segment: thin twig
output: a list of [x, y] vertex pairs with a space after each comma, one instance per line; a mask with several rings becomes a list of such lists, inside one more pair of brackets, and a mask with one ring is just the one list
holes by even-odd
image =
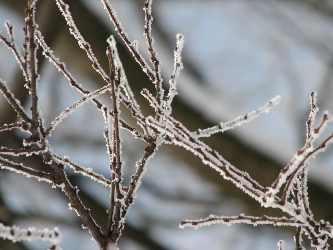
[[150, 59], [153, 65], [154, 69], [154, 75], [155, 75], [153, 83], [155, 85], [156, 93], [156, 98], [159, 104], [161, 105], [164, 97], [164, 91], [162, 87], [162, 80], [163, 82], [161, 75], [160, 63], [158, 59], [157, 58], [156, 52], [153, 45], [154, 41], [154, 40], [151, 33], [153, 17], [152, 16], [152, 1], [154, 0], [146, 0], [145, 4], [144, 5], [145, 18], [144, 35], [145, 35], [148, 47], [148, 51], [150, 55]]
[[177, 91], [177, 82], [180, 71], [183, 69], [183, 66], [181, 54], [184, 44], [185, 39], [183, 35], [179, 34], [177, 34], [176, 39], [177, 37], [177, 42], [176, 47], [174, 51], [174, 63], [173, 72], [170, 78], [169, 83], [169, 90], [167, 96], [165, 96], [164, 104], [164, 108], [166, 115], [170, 115], [172, 111], [172, 106], [173, 98], [178, 94]]
[[110, 46], [107, 51], [108, 61], [109, 61], [110, 77], [109, 76], [110, 81], [109, 85], [110, 85], [112, 101], [113, 105], [113, 112], [114, 116], [112, 129], [113, 129], [112, 139], [113, 151], [111, 155], [112, 190], [111, 191], [110, 203], [109, 218], [107, 230], [107, 235], [111, 238], [111, 242], [116, 242], [120, 235], [121, 229], [119, 228], [120, 224], [121, 216], [121, 205], [119, 199], [122, 199], [121, 189], [122, 175], [121, 148], [119, 130], [119, 102], [118, 88], [120, 79], [120, 69], [116, 68], [114, 54], [114, 48]]
[[226, 122], [222, 122], [216, 126], [209, 128], [201, 130], [201, 129], [195, 132], [197, 137], [208, 137], [215, 133], [221, 133], [234, 128], [237, 126], [241, 126], [242, 124], [250, 122], [255, 118], [256, 118], [262, 114], [265, 113], [269, 112], [271, 108], [272, 108], [279, 104], [280, 98], [280, 96], [276, 96], [263, 106], [258, 109], [239, 117], [233, 120]]
[[49, 128], [46, 129], [45, 133], [46, 135], [50, 135], [51, 131], [53, 131], [56, 127], [58, 125], [62, 122], [64, 118], [68, 116], [75, 111], [81, 106], [90, 101], [109, 90], [109, 86], [103, 86], [103, 87], [96, 90], [88, 94], [87, 94], [78, 101], [69, 107], [67, 108], [52, 121], [49, 127]]
[[180, 228], [191, 227], [198, 228], [204, 226], [215, 224], [224, 224], [229, 226], [235, 224], [243, 223], [248, 224], [255, 226], [262, 225], [287, 226], [299, 226], [304, 224], [294, 219], [290, 219], [285, 217], [275, 217], [265, 216], [259, 217], [253, 216], [249, 216], [241, 214], [237, 216], [219, 216], [211, 215], [205, 219], [193, 220], [185, 220], [180, 223]]
[[144, 73], [146, 73], [152, 83], [156, 81], [154, 72], [144, 58], [139, 52], [137, 48], [138, 47], [134, 45], [137, 43], [132, 43], [123, 28], [121, 23], [117, 17], [116, 13], [115, 12], [112, 8], [110, 4], [107, 0], [101, 0], [102, 3], [115, 27], [116, 30], [127, 47], [140, 66]]
[[26, 113], [19, 100], [15, 98], [15, 97], [12, 93], [7, 86], [6, 82], [1, 79], [0, 80], [0, 90], [3, 94], [7, 101], [13, 108], [16, 112], [19, 118], [23, 120], [25, 122], [29, 124], [32, 122]]
[[81, 34], [74, 21], [68, 5], [62, 0], [56, 0], [57, 5], [60, 11], [63, 15], [66, 21], [69, 28], [70, 33], [72, 34], [77, 41], [79, 45], [79, 47], [85, 51], [88, 57], [92, 63], [92, 67], [96, 70], [95, 71], [99, 73], [105, 82], [109, 82], [108, 76], [100, 65], [92, 50], [91, 46], [84, 38]]
[[14, 36], [13, 30], [13, 26], [7, 21], [5, 24], [7, 28], [7, 31], [9, 35], [10, 39], [10, 41], [0, 34], [0, 41], [1, 41], [11, 50], [15, 57], [17, 62], [19, 65], [24, 76], [27, 81], [28, 77], [28, 74], [26, 70], [26, 66], [25, 61], [22, 56], [19, 50], [16, 45], [16, 40]]
[[0, 154], [4, 155], [8, 155], [17, 156], [22, 155], [29, 156], [33, 154], [39, 154], [41, 150], [42, 149], [36, 148], [27, 148], [13, 149], [7, 148], [3, 146], [1, 147], [0, 148]]
[[67, 158], [58, 156], [54, 154], [53, 153], [53, 157], [54, 157], [59, 161], [64, 164], [65, 164], [72, 168], [77, 173], [79, 173], [90, 178], [95, 181], [104, 185], [110, 187], [111, 183], [111, 181], [107, 179], [101, 174], [99, 174], [95, 172], [91, 169], [88, 169], [78, 165], [78, 164], [73, 162]]
[[2, 169], [6, 169], [17, 173], [22, 174], [30, 178], [31, 177], [38, 179], [40, 181], [48, 182], [49, 183], [53, 184], [54, 182], [54, 175], [41, 171], [37, 171], [37, 170], [24, 166], [21, 162], [20, 164], [9, 160], [2, 157], [0, 157], [0, 168]]
[[29, 127], [26, 127], [26, 123], [20, 122], [14, 122], [16, 123], [6, 124], [2, 125], [0, 128], [0, 132], [1, 132], [14, 129], [20, 129], [25, 130]]
[[[79, 85], [75, 79], [71, 74], [66, 68], [65, 64], [55, 57], [53, 53], [47, 45], [39, 30], [36, 33], [36, 38], [39, 43], [42, 47], [44, 56], [50, 60], [55, 66], [58, 70], [62, 72], [69, 81], [72, 87], [73, 87], [77, 90], [82, 94], [86, 95], [90, 93], [90, 91], [86, 90], [80, 85]], [[143, 116], [141, 113], [140, 109], [136, 103], [132, 101], [128, 100], [122, 100], [123, 103], [130, 109], [132, 114], [134, 118], [139, 118], [138, 121], [143, 121]], [[120, 125], [124, 128], [131, 132], [135, 137], [140, 139], [144, 141], [148, 141], [148, 138], [139, 131], [130, 125], [122, 119], [120, 119]], [[101, 102], [94, 98], [93, 97], [92, 102], [96, 105], [97, 109], [100, 109], [104, 106]], [[113, 113], [111, 112], [111, 116], [113, 117]], [[135, 96], [129, 95], [133, 98]], [[139, 123], [142, 124], [142, 122]]]

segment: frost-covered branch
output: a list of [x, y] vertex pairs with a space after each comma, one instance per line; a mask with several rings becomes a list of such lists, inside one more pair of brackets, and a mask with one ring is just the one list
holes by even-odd
[[78, 43], [80, 48], [84, 50], [92, 63], [92, 67], [99, 73], [106, 82], [108, 81], [108, 76], [99, 63], [98, 59], [97, 59], [92, 50], [91, 46], [84, 38], [81, 34], [74, 21], [68, 5], [63, 2], [65, 1], [60, 0], [56, 0], [57, 5], [60, 11], [64, 17], [66, 21], [69, 28], [70, 33], [74, 36]]
[[[0, 83], [0, 88], [3, 94], [16, 113], [19, 120], [18, 124], [22, 124], [21, 129], [22, 131], [31, 135], [31, 136], [22, 140], [22, 144], [23, 148], [17, 149], [10, 149], [5, 147], [1, 147], [0, 152], [3, 155], [0, 160], [1, 169], [7, 169], [27, 176], [36, 178], [39, 180], [49, 182], [55, 187], [59, 187], [63, 191], [70, 201], [70, 207], [74, 209], [81, 218], [95, 239], [99, 239], [98, 242], [103, 242], [98, 238], [102, 238], [100, 229], [92, 217], [89, 210], [84, 206], [79, 197], [77, 188], [73, 187], [67, 177], [64, 166], [53, 153], [53, 151], [47, 138], [46, 129], [42, 121], [42, 114], [39, 108], [39, 88], [38, 84], [39, 76], [37, 64], [37, 54], [38, 46], [36, 42], [37, 26], [35, 19], [37, 1], [29, 1], [25, 12], [26, 14], [24, 32], [25, 37], [23, 48], [23, 55], [19, 62], [21, 66], [22, 74], [25, 76], [26, 84], [31, 100], [30, 108], [31, 112], [31, 119], [27, 114], [16, 97], [11, 92], [3, 80]], [[6, 156], [11, 156], [16, 157], [22, 155], [29, 157], [33, 154], [37, 154], [44, 163], [50, 166], [53, 172], [49, 173], [31, 168], [26, 167], [20, 163], [16, 163], [6, 158]], [[10, 46], [14, 55], [18, 58], [18, 53], [16, 47], [14, 38], [13, 37]], [[77, 108], [73, 106], [72, 110]], [[39, 239], [37, 237], [30, 239]]]
[[[18, 147], [0, 146], [0, 168], [11, 171], [46, 182], [62, 190], [69, 202], [69, 206], [81, 219], [84, 227], [89, 231], [101, 250], [106, 250], [116, 246], [124, 228], [128, 212], [135, 199], [149, 161], [163, 144], [173, 144], [184, 148], [200, 158], [203, 163], [214, 169], [226, 180], [230, 181], [248, 195], [257, 201], [262, 207], [279, 209], [287, 214], [287, 217], [253, 216], [241, 214], [237, 216], [221, 216], [211, 215], [205, 219], [195, 220], [184, 220], [179, 227], [191, 226], [196, 228], [213, 224], [223, 224], [230, 225], [238, 223], [250, 224], [255, 226], [265, 224], [280, 226], [291, 226], [297, 229], [295, 237], [296, 247], [303, 250], [302, 237], [306, 235], [316, 249], [328, 249], [327, 238], [332, 238], [333, 228], [329, 222], [316, 220], [310, 208], [307, 186], [310, 165], [309, 160], [315, 157], [319, 152], [323, 152], [333, 140], [333, 133], [317, 144], [316, 142], [333, 117], [326, 111], [318, 125], [314, 125], [318, 110], [315, 92], [310, 95], [311, 110], [306, 125], [306, 140], [304, 145], [281, 171], [271, 186], [265, 187], [247, 173], [230, 164], [218, 151], [211, 148], [199, 139], [234, 128], [252, 120], [279, 104], [280, 96], [275, 97], [262, 107], [236, 119], [208, 128], [191, 131], [183, 124], [172, 116], [172, 104], [177, 92], [178, 77], [183, 66], [181, 53], [184, 45], [184, 36], [178, 33], [174, 55], [174, 68], [169, 80], [168, 93], [164, 94], [161, 66], [154, 44], [152, 33], [152, 0], [145, 0], [143, 17], [145, 21], [144, 30], [149, 58], [148, 63], [140, 52], [137, 41], [131, 41], [115, 12], [107, 0], [101, 0], [104, 7], [122, 41], [155, 88], [155, 94], [144, 88], [140, 93], [155, 111], [150, 116], [144, 115], [128, 81], [119, 55], [114, 37], [107, 38], [106, 58], [109, 64], [109, 73], [105, 72], [93, 51], [92, 47], [85, 39], [76, 25], [68, 5], [62, 0], [55, 0], [59, 10], [66, 20], [69, 31], [76, 40], [80, 48], [84, 50], [94, 69], [105, 83], [95, 90], [90, 91], [81, 86], [66, 67], [64, 62], [57, 58], [47, 44], [35, 20], [37, 0], [30, 0], [25, 12], [24, 41], [22, 55], [18, 48], [13, 32], [13, 27], [6, 21], [9, 39], [0, 34], [0, 40], [11, 50], [19, 65], [25, 80], [25, 86], [30, 99], [26, 110], [4, 80], [0, 79], [0, 90], [17, 116], [17, 120], [0, 125], [0, 132], [19, 130], [25, 134]], [[109, 179], [98, 173], [90, 167], [86, 167], [75, 163], [66, 156], [59, 156], [52, 147], [51, 134], [66, 117], [71, 115], [81, 107], [90, 102], [94, 104], [97, 112], [102, 112], [104, 121], [105, 150], [109, 157]], [[83, 96], [72, 105], [66, 108], [49, 124], [45, 125], [39, 102], [40, 97], [38, 84], [40, 76], [37, 59], [37, 52], [40, 47], [44, 55], [66, 78], [71, 86]], [[109, 188], [110, 194], [108, 211], [103, 215], [107, 224], [104, 229], [96, 222], [92, 212], [80, 198], [80, 187], [74, 186], [68, 177], [66, 166], [74, 170], [74, 174], [82, 175]], [[122, 159], [122, 130], [127, 130], [136, 138], [146, 143], [146, 147], [136, 164], [129, 183], [125, 184], [123, 180], [123, 174], [126, 167]], [[16, 241], [32, 235], [31, 240], [43, 240], [44, 235], [49, 235], [49, 240], [56, 245], [59, 239], [57, 231], [39, 231], [34, 229], [22, 230], [15, 227], [7, 227], [0, 225], [0, 237]], [[32, 156], [39, 159], [43, 164], [41, 168], [25, 166], [21, 160]], [[284, 249], [284, 242], [280, 241], [278, 245], [280, 250]], [[127, 122], [124, 112], [132, 116]], [[105, 96], [111, 98], [104, 104]], [[42, 168], [46, 165], [50, 168], [46, 171]]]
[[79, 173], [90, 178], [95, 181], [104, 185], [110, 187], [111, 183], [111, 181], [107, 179], [101, 174], [99, 174], [93, 171], [92, 169], [83, 167], [73, 162], [67, 158], [65, 157], [60, 157], [56, 155], [53, 156], [60, 162], [65, 165], [67, 165], [73, 169], [76, 173]]
[[[8, 20], [5, 24], [7, 29], [7, 33], [9, 34], [10, 40], [6, 39], [0, 32], [0, 41], [2, 41], [12, 52], [15, 57], [17, 62], [19, 65], [24, 76], [27, 82], [28, 76], [26, 65], [26, 58], [23, 58], [19, 50], [16, 45], [16, 40], [13, 31], [13, 27]], [[26, 33], [27, 29], [25, 27], [24, 29], [25, 33], [25, 37], [27, 37]], [[26, 52], [26, 47], [24, 44], [24, 51]], [[25, 53], [24, 53], [25, 56], [27, 54]]]
[[50, 230], [46, 228], [44, 229], [38, 229], [31, 227], [27, 229], [25, 229], [15, 226], [11, 226], [11, 227], [3, 225], [4, 224], [0, 223], [0, 237], [6, 239], [8, 239], [14, 242], [25, 240], [30, 241], [37, 240], [48, 241], [55, 247], [51, 248], [54, 249], [61, 250], [61, 248], [57, 246], [59, 244], [61, 237], [61, 235], [58, 228], [54, 228], [54, 230]]
[[30, 119], [24, 109], [21, 105], [19, 100], [15, 98], [11, 91], [10, 90], [7, 86], [6, 82], [1, 79], [0, 80], [0, 90], [7, 101], [13, 108], [19, 116], [25, 123], [30, 124]]
[[[315, 120], [317, 111], [318, 113], [318, 108], [316, 104], [316, 94], [314, 91], [311, 95], [311, 109], [308, 121], [307, 122], [307, 138], [305, 143], [301, 150], [299, 150], [288, 164], [279, 174], [277, 178], [273, 183], [270, 188], [269, 192], [276, 193], [278, 192], [284, 183], [288, 180], [284, 191], [283, 202], [288, 197], [292, 185], [290, 184], [294, 183], [294, 179], [302, 170], [310, 159], [315, 157], [319, 152], [323, 151], [327, 148], [328, 144], [332, 142], [333, 138], [333, 135], [331, 135], [324, 140], [319, 146], [315, 147], [314, 144], [315, 140], [320, 136], [327, 124], [332, 121], [332, 116], [327, 112], [324, 113], [321, 123], [319, 124], [317, 128], [313, 128]], [[287, 178], [292, 175], [292, 178]]]
[[[122, 174], [121, 146], [119, 119], [120, 112], [119, 105], [120, 68], [118, 67], [119, 63], [116, 62], [115, 51], [116, 49], [111, 42], [111, 44], [107, 49], [107, 55], [109, 63], [109, 69], [110, 73], [109, 77], [110, 81], [109, 84], [111, 91], [111, 95], [113, 107], [113, 111], [114, 117], [112, 127], [112, 134], [107, 136], [112, 138], [107, 141], [112, 143], [109, 150], [112, 150], [110, 156], [110, 169], [112, 178], [111, 189], [110, 202], [110, 206], [108, 220], [107, 233], [112, 242], [119, 238], [123, 225], [121, 215], [121, 211], [122, 207], [121, 200], [123, 196], [121, 184], [123, 179]], [[107, 124], [106, 127], [111, 127], [111, 124]], [[110, 119], [106, 119], [107, 122]]]
[[0, 132], [7, 131], [14, 129], [24, 129], [25, 124], [20, 122], [16, 122], [14, 123], [8, 124], [4, 124], [4, 125], [0, 127]]
[[116, 32], [118, 33], [129, 50], [140, 66], [144, 73], [146, 73], [150, 80], [154, 83], [156, 80], [154, 72], [141, 54], [138, 50], [137, 43], [137, 41], [131, 42], [129, 37], [125, 31], [121, 23], [111, 5], [108, 0], [101, 0], [102, 3], [115, 27]]
[[148, 47], [148, 51], [150, 55], [150, 59], [153, 65], [154, 69], [154, 83], [156, 90], [156, 98], [161, 105], [161, 103], [164, 97], [164, 92], [162, 86], [162, 82], [163, 80], [161, 76], [160, 62], [157, 58], [157, 53], [153, 45], [154, 44], [154, 40], [151, 33], [152, 27], [152, 23], [153, 19], [152, 14], [152, 4], [153, 0], [146, 0], [145, 5], [144, 3], [145, 20], [144, 35], [145, 35]]
[[46, 135], [50, 135], [51, 131], [55, 129], [57, 125], [61, 123], [64, 118], [65, 118], [74, 112], [80, 107], [84, 105], [86, 103], [94, 99], [100, 95], [108, 91], [109, 90], [109, 86], [105, 86], [92, 92], [88, 94], [87, 94], [78, 101], [69, 107], [67, 108], [52, 121], [48, 129], [45, 131]]
[[30, 178], [32, 177], [37, 179], [39, 181], [44, 181], [52, 184], [53, 182], [54, 184], [54, 177], [53, 175], [42, 171], [38, 171], [32, 168], [27, 167], [25, 166], [21, 163], [19, 164], [4, 158], [0, 157], [0, 167], [1, 169], [5, 169], [21, 174]]
[[[317, 127], [314, 127], [316, 115], [318, 108], [316, 102], [316, 92], [311, 93], [311, 109], [307, 125], [307, 138], [304, 146], [295, 155], [287, 166], [281, 170], [277, 178], [270, 187], [264, 188], [258, 184], [246, 173], [240, 171], [236, 168], [228, 163], [217, 153], [206, 146], [188, 131], [180, 123], [175, 121], [170, 118], [166, 126], [159, 124], [156, 120], [149, 118], [148, 122], [155, 128], [166, 133], [171, 138], [173, 143], [181, 146], [189, 150], [200, 157], [204, 163], [216, 169], [226, 180], [230, 180], [238, 187], [258, 201], [264, 207], [277, 208], [288, 214], [292, 218], [278, 217], [256, 217], [243, 215], [228, 217], [211, 215], [207, 219], [195, 220], [186, 220], [181, 223], [180, 227], [191, 226], [195, 228], [219, 223], [228, 225], [238, 223], [244, 223], [251, 224], [255, 226], [261, 224], [271, 224], [281, 226], [293, 226], [297, 228], [295, 239], [297, 249], [303, 249], [301, 242], [304, 234], [310, 239], [311, 245], [317, 249], [328, 249], [328, 245], [327, 240], [333, 236], [333, 228], [329, 222], [315, 220], [310, 209], [307, 188], [307, 180], [309, 168], [309, 160], [315, 157], [319, 152], [323, 152], [333, 140], [333, 133], [325, 139], [318, 146], [314, 146], [315, 140], [320, 137], [326, 126], [332, 119], [331, 115], [326, 111], [321, 121]], [[277, 195], [280, 191], [284, 184], [284, 188], [280, 197]], [[270, 107], [273, 102], [271, 101], [263, 107]], [[255, 110], [249, 114], [256, 114]], [[281, 244], [279, 249], [284, 249]]]
[[260, 217], [252, 216], [247, 216], [243, 214], [238, 215], [240, 216], [221, 216], [211, 215], [205, 219], [195, 220], [185, 220], [180, 223], [180, 228], [191, 227], [197, 229], [204, 226], [209, 226], [215, 224], [222, 224], [230, 226], [230, 225], [242, 223], [249, 224], [254, 226], [263, 225], [286, 226], [300, 226], [304, 224], [294, 219], [290, 219], [285, 217], [276, 217], [264, 216]]
[[183, 65], [181, 55], [185, 40], [184, 36], [178, 33], [176, 37], [177, 41], [176, 47], [174, 51], [174, 65], [173, 72], [170, 78], [169, 83], [169, 89], [168, 93], [165, 97], [164, 104], [164, 111], [166, 115], [170, 115], [172, 110], [172, 109], [171, 105], [174, 97], [178, 94], [177, 91], [177, 86], [176, 86], [178, 78], [179, 75], [181, 70], [183, 69]]
[[251, 122], [254, 118], [256, 118], [262, 114], [264, 113], [268, 113], [270, 109], [279, 104], [281, 98], [280, 96], [276, 96], [276, 97], [272, 99], [266, 104], [258, 109], [237, 118], [231, 121], [226, 122], [222, 122], [216, 126], [210, 128], [204, 129], [199, 129], [199, 130], [195, 132], [198, 138], [201, 137], [208, 137], [215, 133], [221, 133], [234, 128], [238, 126], [240, 126], [245, 123]]
[[[77, 83], [76, 79], [72, 75], [67, 69], [64, 63], [59, 60], [59, 59], [55, 57], [52, 50], [48, 47], [40, 31], [36, 31], [36, 38], [43, 50], [44, 56], [49, 59], [50, 62], [54, 64], [57, 69], [63, 73], [63, 74], [68, 80], [71, 86], [75, 88], [80, 94], [88, 95], [92, 93], [89, 91], [84, 89], [84, 87]], [[134, 98], [133, 94], [130, 89], [125, 79], [125, 75], [122, 75], [122, 85], [128, 97], [125, 101], [125, 99], [122, 100], [125, 105], [128, 106], [131, 111], [133, 116], [142, 119], [142, 115], [139, 107]], [[120, 117], [120, 125], [131, 133], [132, 133], [135, 137], [147, 142], [147, 138], [139, 131], [125, 121]], [[95, 104], [97, 109], [101, 109], [103, 105], [98, 99], [92, 98], [91, 101]], [[47, 131], [48, 132], [53, 127], [49, 127]], [[110, 116], [113, 116], [112, 112]]]

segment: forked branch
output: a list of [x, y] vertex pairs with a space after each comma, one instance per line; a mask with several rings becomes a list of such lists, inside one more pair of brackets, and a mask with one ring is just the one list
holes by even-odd
[[[205, 219], [195, 220], [185, 220], [179, 225], [182, 228], [189, 226], [196, 228], [218, 223], [228, 225], [238, 223], [245, 223], [255, 225], [266, 224], [270, 224], [282, 226], [293, 226], [297, 228], [295, 239], [297, 249], [304, 249], [301, 243], [303, 235], [306, 234], [311, 241], [312, 246], [318, 249], [328, 249], [328, 245], [327, 240], [333, 236], [333, 228], [329, 222], [315, 220], [309, 205], [309, 200], [307, 190], [307, 182], [309, 167], [309, 160], [315, 157], [319, 152], [323, 152], [333, 140], [333, 133], [317, 146], [314, 145], [315, 140], [321, 135], [328, 123], [332, 121], [332, 117], [328, 112], [324, 112], [323, 118], [318, 126], [314, 127], [316, 115], [318, 108], [316, 102], [316, 93], [314, 91], [311, 96], [311, 109], [307, 123], [307, 136], [305, 144], [295, 155], [287, 166], [281, 170], [277, 178], [270, 187], [264, 189], [245, 173], [238, 170], [232, 166], [227, 164], [223, 158], [213, 151], [206, 147], [186, 130], [170, 118], [167, 127], [159, 124], [150, 117], [149, 123], [157, 129], [165, 132], [173, 141], [176, 144], [186, 148], [202, 158], [203, 162], [219, 171], [226, 180], [231, 180], [235, 185], [254, 198], [264, 207], [268, 207], [277, 208], [288, 214], [291, 218], [281, 217], [270, 217], [266, 216], [258, 217], [244, 215], [234, 216], [218, 216], [212, 215]], [[277, 195], [281, 190], [284, 184], [281, 198]], [[214, 132], [220, 128], [214, 127]], [[268, 108], [271, 105], [264, 105]], [[252, 112], [249, 114], [254, 114], [257, 112]]]

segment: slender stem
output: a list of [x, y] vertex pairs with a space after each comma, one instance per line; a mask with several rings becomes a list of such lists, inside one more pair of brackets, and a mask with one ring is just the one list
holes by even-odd
[[17, 114], [19, 118], [23, 120], [25, 123], [30, 124], [31, 120], [30, 119], [21, 105], [18, 99], [15, 98], [13, 94], [9, 89], [6, 84], [1, 78], [0, 80], [0, 90], [7, 101], [13, 108]]
[[39, 120], [40, 120], [38, 108], [38, 90], [37, 81], [38, 79], [36, 54], [37, 52], [37, 45], [35, 37], [36, 28], [35, 19], [35, 6], [31, 4], [37, 2], [30, 1], [31, 6], [28, 6], [28, 10], [26, 20], [26, 27], [28, 31], [28, 48], [27, 52], [28, 54], [29, 74], [29, 83], [31, 94], [32, 102], [31, 106], [32, 118], [32, 127], [36, 130], [39, 125]]
[[121, 151], [121, 142], [119, 132], [120, 128], [119, 123], [119, 95], [118, 90], [120, 79], [120, 69], [116, 68], [113, 48], [109, 47], [107, 51], [107, 55], [109, 63], [110, 77], [109, 76], [110, 81], [109, 86], [110, 84], [112, 102], [113, 106], [113, 115], [112, 142], [113, 150], [111, 158], [111, 165], [112, 181], [110, 202], [109, 219], [107, 229], [107, 236], [111, 241], [112, 243], [116, 243], [120, 235], [122, 229], [121, 220], [121, 212], [122, 206], [120, 201], [123, 197], [121, 190], [122, 174]]
[[153, 45], [154, 41], [151, 33], [152, 23], [153, 19], [151, 11], [152, 0], [147, 0], [144, 5], [145, 18], [145, 22], [144, 35], [145, 35], [148, 46], [148, 51], [150, 55], [150, 59], [153, 64], [154, 70], [155, 79], [153, 83], [154, 83], [156, 91], [156, 98], [159, 104], [162, 105], [162, 100], [164, 97], [164, 93], [162, 86], [162, 82], [160, 64], [159, 60], [157, 59], [155, 50]]

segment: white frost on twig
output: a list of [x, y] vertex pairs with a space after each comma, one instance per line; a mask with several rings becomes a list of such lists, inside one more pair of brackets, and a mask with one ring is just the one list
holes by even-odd
[[235, 185], [241, 189], [250, 196], [257, 200], [264, 194], [264, 187], [255, 181], [245, 172], [239, 170], [223, 158], [219, 153], [212, 149], [201, 141], [192, 136], [194, 135], [189, 131], [179, 122], [170, 117], [166, 117], [170, 121], [165, 125], [160, 123], [153, 118], [148, 116], [147, 123], [152, 127], [165, 134], [171, 139], [173, 143], [182, 147], [188, 150], [198, 157], [200, 157], [203, 163], [211, 167], [221, 174], [226, 180], [232, 181]]
[[80, 47], [81, 48], [85, 51], [88, 57], [91, 61], [92, 62], [92, 66], [102, 77], [106, 82], [108, 78], [108, 76], [107, 75], [99, 63], [93, 52], [91, 48], [91, 45], [84, 39], [76, 25], [74, 21], [68, 6], [69, 5], [65, 4], [63, 0], [56, 0], [57, 5], [60, 11], [66, 20], [70, 32], [74, 37], [77, 41]]
[[241, 214], [237, 216], [223, 216], [211, 215], [204, 219], [192, 220], [184, 220], [179, 226], [180, 228], [191, 227], [197, 229], [204, 226], [209, 226], [215, 224], [223, 224], [229, 226], [242, 223], [249, 224], [254, 226], [263, 225], [288, 226], [302, 226], [303, 224], [294, 219], [290, 219], [285, 217], [277, 217], [265, 216], [265, 215], [261, 217], [244, 215], [245, 214]]
[[55, 118], [51, 123], [49, 127], [46, 131], [47, 134], [50, 134], [51, 131], [55, 129], [56, 126], [60, 124], [63, 120], [65, 118], [71, 114], [80, 107], [84, 104], [90, 101], [109, 90], [109, 86], [105, 86], [101, 88], [94, 91], [89, 94], [86, 95], [74, 104], [69, 107], [68, 107]]
[[23, 57], [20, 52], [16, 45], [15, 41], [16, 41], [13, 30], [13, 27], [8, 20], [7, 22], [6, 20], [5, 25], [7, 29], [7, 33], [9, 34], [10, 40], [6, 39], [0, 32], [0, 41], [1, 41], [11, 50], [15, 57], [19, 65], [24, 76], [26, 81], [28, 81], [28, 71], [27, 73], [26, 68], [24, 65], [24, 61]]
[[61, 157], [57, 156], [54, 154], [55, 159], [65, 165], [67, 165], [74, 170], [75, 173], [79, 173], [92, 179], [92, 180], [102, 184], [108, 187], [111, 185], [111, 181], [107, 179], [101, 174], [95, 172], [90, 168], [86, 168], [78, 164], [73, 162], [66, 157]]
[[[306, 165], [310, 159], [315, 158], [317, 154], [324, 151], [327, 147], [330, 142], [331, 144], [333, 140], [333, 136], [332, 134], [326, 139], [317, 147], [314, 144], [316, 139], [321, 135], [328, 123], [332, 121], [332, 115], [327, 111], [324, 112], [321, 123], [315, 128], [314, 126], [316, 114], [319, 110], [317, 106], [316, 99], [316, 94], [314, 91], [311, 95], [311, 109], [307, 123], [307, 138], [305, 143], [301, 150], [296, 153], [288, 164], [284, 168], [279, 174], [277, 179], [273, 183], [270, 188], [269, 192], [273, 194], [277, 194], [284, 183], [288, 182], [285, 193], [285, 198], [288, 198], [290, 191], [292, 187], [291, 183], [295, 182], [298, 175], [295, 173], [300, 173], [306, 166]], [[287, 179], [291, 176], [292, 175], [291, 179]]]
[[172, 107], [171, 106], [174, 96], [178, 95], [177, 90], [177, 82], [180, 71], [183, 69], [183, 66], [181, 54], [184, 44], [185, 40], [184, 36], [180, 34], [177, 34], [176, 39], [177, 37], [176, 49], [175, 47], [174, 54], [174, 69], [169, 81], [170, 86], [169, 87], [169, 91], [164, 104], [164, 107], [166, 115], [170, 115], [172, 111]]
[[276, 96], [263, 106], [258, 109], [237, 118], [231, 121], [226, 122], [222, 122], [216, 126], [202, 130], [200, 129], [196, 132], [196, 136], [199, 137], [208, 137], [212, 135], [213, 134], [220, 132], [224, 132], [227, 130], [232, 129], [245, 123], [251, 122], [254, 118], [256, 118], [262, 114], [264, 113], [268, 113], [272, 108], [279, 104], [281, 98], [280, 96]]
[[61, 248], [57, 246], [59, 243], [61, 239], [61, 235], [57, 227], [52, 230], [46, 229], [48, 228], [42, 229], [38, 229], [31, 227], [27, 229], [23, 229], [16, 226], [15, 225], [10, 227], [6, 226], [1, 223], [0, 224], [0, 237], [6, 239], [8, 239], [14, 242], [25, 240], [31, 241], [36, 240], [48, 241], [52, 243], [52, 244], [56, 246], [56, 249], [60, 250]]
[[131, 42], [128, 35], [127, 34], [124, 30], [120, 21], [118, 18], [116, 13], [111, 6], [111, 4], [106, 0], [101, 0], [101, 1], [109, 16], [115, 27], [115, 29], [118, 33], [139, 65], [140, 65], [142, 69], [148, 76], [152, 81], [154, 77], [154, 75], [153, 70], [143, 57], [138, 50], [136, 45]]
[[0, 78], [0, 90], [7, 101], [13, 108], [21, 119], [25, 120], [24, 121], [29, 123], [30, 121], [29, 117], [28, 116], [25, 111], [20, 102], [13, 94], [7, 85], [6, 81]]
[[40, 171], [38, 171], [29, 167], [24, 166], [21, 162], [20, 164], [9, 160], [2, 157], [0, 157], [0, 167], [1, 169], [5, 169], [21, 174], [27, 177], [28, 178], [35, 178], [39, 181], [44, 181], [51, 184], [53, 183], [52, 177], [50, 174]]

